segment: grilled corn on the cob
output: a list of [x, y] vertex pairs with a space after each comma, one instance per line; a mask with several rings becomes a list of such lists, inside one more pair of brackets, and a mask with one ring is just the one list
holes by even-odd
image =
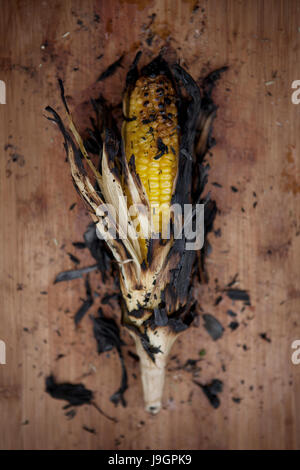
[[[161, 406], [166, 360], [171, 347], [178, 335], [188, 327], [193, 317], [190, 298], [190, 281], [192, 268], [195, 260], [195, 252], [186, 251], [186, 238], [175, 240], [173, 230], [167, 238], [164, 232], [164, 222], [175, 219], [170, 211], [171, 204], [175, 203], [182, 207], [191, 201], [193, 159], [196, 139], [201, 158], [205, 154], [214, 109], [201, 110], [200, 92], [195, 82], [178, 64], [170, 69], [166, 62], [159, 56], [139, 72], [137, 68], [139, 53], [128, 72], [123, 104], [124, 120], [121, 137], [115, 127], [107, 124], [112, 119], [106, 119], [107, 109], [101, 105], [96, 111], [102, 112], [101, 125], [96, 130], [97, 139], [103, 141], [100, 170], [96, 169], [74, 124], [65, 100], [62, 84], [61, 89], [69, 126], [69, 132], [55, 111], [48, 107], [64, 136], [72, 174], [75, 186], [90, 208], [92, 217], [100, 234], [106, 241], [119, 265], [120, 271], [120, 285], [123, 297], [122, 320], [135, 340], [140, 359], [146, 409], [153, 413], [158, 412]], [[99, 191], [95, 190], [82, 163], [82, 156], [91, 169], [98, 184]], [[104, 204], [110, 204], [115, 211], [98, 210]], [[183, 87], [189, 96], [185, 98], [179, 90]], [[116, 237], [108, 236], [114, 230]], [[128, 209], [134, 205], [133, 213]]]

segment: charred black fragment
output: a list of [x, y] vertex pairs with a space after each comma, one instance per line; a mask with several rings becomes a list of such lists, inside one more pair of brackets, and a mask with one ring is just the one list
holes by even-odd
[[231, 281], [227, 284], [227, 287], [230, 288], [237, 282], [238, 278], [238, 273], [236, 273], [233, 277]]
[[195, 381], [194, 383], [201, 387], [201, 388], [208, 399], [213, 408], [217, 409], [220, 405], [220, 400], [218, 396], [218, 394], [222, 392], [223, 388], [223, 383], [221, 380], [217, 379], [213, 379], [211, 383], [209, 384], [203, 385]]
[[93, 428], [91, 428], [85, 425], [84, 426], [83, 424], [82, 429], [89, 433], [94, 434], [96, 434], [96, 430]]
[[85, 280], [86, 296], [86, 297], [78, 311], [76, 313], [74, 317], [74, 321], [76, 326], [77, 326], [91, 307], [93, 305], [94, 301], [92, 294], [92, 292], [89, 280], [89, 276], [88, 274]]
[[[53, 375], [47, 377], [45, 382], [46, 386], [46, 391], [51, 397], [55, 399], [67, 401], [69, 403], [62, 408], [67, 409], [73, 406], [75, 407], [85, 405], [91, 405], [95, 407], [99, 413], [100, 413], [108, 419], [112, 421], [117, 422], [115, 418], [111, 417], [104, 412], [94, 401], [94, 395], [92, 391], [88, 389], [81, 383], [74, 384], [67, 382], [57, 383]], [[75, 410], [71, 410], [65, 414], [71, 419], [75, 416], [76, 413]]]
[[203, 314], [204, 322], [204, 327], [206, 330], [210, 335], [214, 341], [219, 339], [223, 335], [224, 329], [222, 325], [213, 315], [209, 314]]
[[114, 319], [104, 316], [102, 309], [99, 307], [97, 316], [92, 316], [94, 337], [95, 337], [97, 344], [97, 348], [98, 354], [109, 351], [116, 348], [120, 359], [121, 367], [122, 371], [121, 384], [118, 390], [109, 398], [116, 406], [120, 401], [125, 408], [126, 402], [124, 398], [124, 394], [128, 387], [127, 378], [127, 372], [125, 366], [122, 350], [124, 343], [120, 337], [120, 330]]
[[94, 395], [92, 391], [87, 389], [82, 383], [77, 384], [67, 383], [69, 382], [61, 383], [57, 383], [53, 375], [51, 375], [46, 378], [46, 392], [52, 396], [50, 397], [57, 399], [66, 401], [69, 403], [63, 408], [66, 409], [72, 406], [80, 406], [86, 404], [91, 404], [92, 400], [94, 399]]
[[230, 316], [232, 317], [236, 317], [238, 315], [236, 313], [229, 309], [226, 313]]
[[216, 306], [219, 305], [220, 301], [221, 302], [223, 298], [222, 296], [218, 296], [215, 301], [214, 305]]
[[101, 73], [101, 74], [97, 80], [98, 82], [102, 81], [107, 78], [113, 75], [119, 67], [121, 67], [123, 59], [124, 59], [124, 55], [121, 56], [121, 57], [107, 67], [107, 69]]
[[79, 250], [87, 248], [85, 243], [83, 242], [72, 242], [72, 245], [77, 249], [81, 249]]
[[54, 284], [58, 283], [58, 282], [74, 280], [75, 279], [82, 278], [84, 274], [94, 271], [98, 269], [98, 264], [79, 269], [66, 271], [59, 273], [56, 277], [54, 281]]
[[236, 321], [232, 321], [228, 326], [232, 331], [236, 330], [239, 326], [239, 323]]
[[264, 340], [269, 343], [271, 343], [271, 339], [268, 337], [266, 332], [262, 333], [260, 333], [259, 336]]
[[67, 253], [72, 262], [78, 265], [79, 263], [80, 265], [80, 260], [74, 255], [71, 253]]
[[245, 305], [251, 305], [250, 302], [250, 298], [249, 294], [246, 290], [236, 289], [226, 289], [225, 292], [226, 294], [231, 300], [236, 301], [243, 301]]

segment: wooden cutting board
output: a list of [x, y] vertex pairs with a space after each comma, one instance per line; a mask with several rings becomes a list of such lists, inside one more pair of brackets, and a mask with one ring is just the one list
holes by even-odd
[[[292, 363], [292, 341], [300, 339], [299, 300], [300, 228], [299, 219], [300, 170], [299, 166], [300, 124], [300, 106], [292, 103], [292, 82], [300, 79], [300, 2], [291, 0], [242, 1], [118, 0], [104, 1], [13, 0], [1, 2], [0, 31], [0, 79], [6, 83], [6, 104], [0, 104], [0, 242], [1, 250], [0, 339], [6, 343], [6, 365], [0, 365], [0, 449], [300, 449], [300, 366]], [[126, 352], [135, 350], [128, 334], [123, 332], [130, 387], [126, 393], [128, 408], [115, 407], [108, 399], [119, 386], [120, 368], [116, 352], [98, 357], [88, 314], [76, 331], [72, 318], [85, 294], [82, 280], [52, 285], [57, 272], [74, 267], [67, 253], [78, 255], [82, 267], [93, 262], [88, 254], [74, 249], [71, 242], [80, 241], [89, 219], [83, 206], [73, 188], [61, 138], [55, 126], [44, 118], [44, 109], [48, 104], [61, 111], [57, 76], [64, 80], [70, 107], [80, 130], [84, 131], [91, 114], [90, 98], [102, 94], [116, 106], [120, 101], [126, 72], [137, 50], [143, 49], [143, 64], [156, 55], [163, 46], [169, 59], [178, 58], [196, 80], [222, 65], [230, 66], [215, 90], [215, 100], [219, 107], [214, 127], [215, 146], [208, 160], [211, 166], [207, 189], [217, 202], [219, 211], [215, 224], [216, 233], [210, 236], [212, 251], [208, 260], [209, 285], [194, 287], [199, 303], [198, 327], [191, 328], [175, 345], [167, 376], [163, 410], [155, 418], [144, 413], [138, 365]], [[79, 409], [74, 419], [68, 420], [62, 409], [63, 403], [52, 399], [44, 391], [45, 378], [51, 371], [61, 381], [83, 382], [96, 393], [96, 402], [109, 414], [118, 418], [118, 424], [109, 421], [90, 406]], [[195, 381], [204, 384], [216, 378], [224, 382], [220, 408], [214, 410]], [[238, 272], [237, 288], [249, 290], [252, 304], [243, 310], [241, 301], [233, 303], [222, 291]], [[203, 327], [202, 313], [212, 313], [225, 327], [224, 337], [214, 342]], [[124, 53], [123, 65], [110, 79], [97, 83], [98, 75]], [[113, 283], [103, 285], [99, 276], [93, 275], [93, 287], [101, 294], [113, 292]], [[182, 369], [187, 359], [200, 359], [195, 373]], [[120, 318], [118, 306], [114, 301], [105, 313]], [[228, 325], [235, 320], [240, 325], [233, 332]], [[238, 314], [235, 318], [228, 316], [228, 309]], [[101, 300], [97, 297], [92, 314]], [[87, 432], [83, 427], [94, 429], [94, 434]]]

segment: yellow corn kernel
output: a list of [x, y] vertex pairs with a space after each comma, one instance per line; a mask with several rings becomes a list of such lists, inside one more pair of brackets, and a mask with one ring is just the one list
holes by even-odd
[[178, 123], [175, 91], [169, 78], [164, 75], [159, 75], [154, 78], [150, 77], [142, 77], [138, 79], [130, 97], [128, 121], [125, 125], [125, 151], [128, 162], [133, 154], [135, 158], [136, 170], [146, 191], [151, 208], [153, 228], [156, 233], [162, 230], [162, 217], [169, 218], [169, 210], [174, 182], [177, 172], [179, 145]]

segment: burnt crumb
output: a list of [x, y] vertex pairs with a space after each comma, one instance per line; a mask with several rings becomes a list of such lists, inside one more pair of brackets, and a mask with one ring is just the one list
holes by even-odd
[[[197, 3], [196, 3], [193, 8], [192, 13], [193, 14], [195, 14], [200, 8], [199, 4]], [[204, 10], [203, 8], [202, 12]]]
[[258, 203], [256, 200], [253, 204], [253, 208], [257, 208], [256, 207]]
[[18, 166], [23, 167], [25, 164], [25, 159], [23, 155], [17, 152], [17, 150], [18, 150], [16, 146], [10, 143], [4, 145], [4, 151], [10, 151], [9, 155], [10, 159], [10, 162], [15, 163], [17, 163]]
[[22, 291], [24, 288], [24, 284], [20, 283], [18, 283], [17, 286], [17, 291]]
[[232, 287], [238, 280], [238, 273], [236, 273], [231, 280], [227, 285], [228, 288]]
[[237, 193], [238, 191], [238, 190], [235, 186], [231, 186], [231, 188], [232, 192]]
[[59, 354], [57, 355], [55, 360], [57, 361], [65, 357], [65, 354]]
[[206, 330], [210, 335], [215, 342], [218, 339], [223, 335], [224, 329], [222, 325], [213, 315], [209, 314], [203, 314], [204, 322], [204, 327]]
[[228, 309], [226, 313], [230, 316], [232, 317], [236, 317], [237, 315], [238, 314], [232, 311], [233, 310]]
[[196, 376], [197, 373], [201, 371], [201, 369], [202, 368], [198, 367], [198, 362], [202, 360], [200, 359], [188, 359], [182, 367], [182, 369], [186, 371], [187, 372], [191, 373]]
[[211, 184], [216, 187], [221, 188], [223, 187], [220, 183], [216, 182], [212, 182]]
[[75, 207], [77, 204], [76, 202], [72, 204], [71, 205], [69, 208], [70, 211], [72, 211]]
[[122, 62], [124, 58], [124, 55], [122, 55], [122, 56], [110, 65], [108, 66], [106, 70], [102, 72], [97, 81], [99, 82], [111, 76], [115, 73], [118, 68], [122, 66]]
[[214, 304], [215, 306], [219, 305], [220, 301], [221, 302], [223, 298], [221, 295], [217, 297]]
[[245, 305], [251, 305], [250, 302], [250, 298], [249, 294], [246, 290], [236, 289], [232, 289], [230, 288], [225, 290], [226, 295], [232, 300], [235, 301], [243, 301]]
[[29, 424], [29, 420], [27, 419], [20, 424], [23, 426], [28, 425]]
[[23, 155], [16, 153], [14, 153], [10, 155], [11, 157], [11, 161], [15, 163], [18, 163], [19, 166], [22, 167], [25, 165], [25, 160]]
[[80, 265], [80, 260], [74, 255], [71, 253], [67, 253], [72, 262], [78, 265], [79, 263]]
[[220, 236], [221, 238], [222, 231], [221, 233], [221, 228], [216, 229], [218, 230], [214, 230], [214, 233], [215, 237], [219, 238]]
[[239, 323], [236, 321], [232, 321], [228, 326], [232, 331], [236, 330], [239, 326]]
[[244, 345], [242, 346], [244, 351], [248, 351], [249, 348], [248, 348], [246, 344], [242, 344]]
[[69, 420], [74, 419], [74, 417], [75, 417], [77, 413], [75, 409], [72, 409], [68, 410], [65, 414], [65, 415], [68, 419]]
[[242, 399], [238, 397], [232, 397], [232, 400], [233, 402], [238, 404], [241, 403]]
[[218, 396], [218, 394], [222, 392], [223, 390], [223, 383], [221, 380], [217, 379], [213, 379], [211, 383], [209, 384], [203, 385], [195, 381], [194, 383], [201, 387], [201, 388], [208, 399], [213, 408], [217, 409], [220, 405], [220, 400]]
[[264, 340], [269, 343], [271, 343], [271, 339], [268, 337], [266, 332], [262, 333], [260, 333], [259, 336]]
[[96, 434], [96, 430], [93, 428], [91, 428], [85, 425], [84, 426], [83, 424], [82, 429], [89, 433], [94, 434]]

